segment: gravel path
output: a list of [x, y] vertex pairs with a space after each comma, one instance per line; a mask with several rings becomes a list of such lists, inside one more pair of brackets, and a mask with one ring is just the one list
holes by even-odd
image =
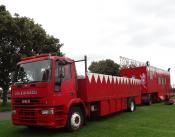
[[10, 120], [11, 118], [11, 112], [0, 112], [0, 121], [6, 120]]

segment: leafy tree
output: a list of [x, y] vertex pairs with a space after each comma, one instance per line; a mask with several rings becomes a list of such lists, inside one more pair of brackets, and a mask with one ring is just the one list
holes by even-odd
[[60, 43], [59, 39], [55, 38], [52, 36], [48, 35], [41, 25], [35, 23], [32, 19], [25, 17], [20, 17], [17, 13], [13, 16], [7, 11], [5, 6], [4, 5], [0, 5], [0, 87], [2, 87], [3, 91], [3, 104], [6, 104], [7, 100], [7, 92], [9, 88], [11, 80], [10, 75], [14, 70], [18, 61], [23, 57], [26, 57], [42, 53], [53, 53], [57, 55], [61, 55], [63, 54], [59, 51], [63, 44]]
[[92, 62], [88, 69], [92, 72], [95, 73], [105, 74], [109, 75], [118, 76], [119, 74], [119, 68], [120, 66], [112, 60], [108, 59], [104, 60], [103, 60], [96, 62]]

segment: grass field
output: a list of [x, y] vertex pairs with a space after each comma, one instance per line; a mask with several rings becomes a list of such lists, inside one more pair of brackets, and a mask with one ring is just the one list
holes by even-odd
[[0, 105], [0, 112], [10, 111], [11, 109], [11, 102], [8, 102], [5, 106], [1, 104]]
[[71, 133], [64, 131], [66, 130], [60, 129], [53, 130], [49, 129], [42, 129], [32, 130], [22, 126], [13, 126], [10, 121], [1, 121], [0, 124], [0, 136], [3, 137], [174, 137], [175, 135], [175, 106], [163, 105], [165, 104], [161, 103], [159, 104], [155, 104], [151, 106], [143, 106], [137, 107], [137, 109], [135, 113], [125, 112], [119, 113], [108, 117], [102, 118], [97, 120], [89, 121], [86, 126], [77, 132]]

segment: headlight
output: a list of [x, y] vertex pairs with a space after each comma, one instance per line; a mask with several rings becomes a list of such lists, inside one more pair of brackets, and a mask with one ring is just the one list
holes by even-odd
[[52, 109], [48, 109], [50, 110], [43, 110], [42, 109], [41, 114], [44, 115], [54, 114], [54, 110]]
[[12, 110], [12, 114], [16, 114], [16, 110]]

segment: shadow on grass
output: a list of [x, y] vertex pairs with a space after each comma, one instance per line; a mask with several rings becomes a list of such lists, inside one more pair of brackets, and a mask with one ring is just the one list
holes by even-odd
[[[66, 128], [52, 129], [40, 127], [30, 128], [23, 126], [13, 126], [16, 128], [13, 130], [13, 134], [16, 135], [18, 135], [18, 137], [24, 137], [22, 136], [29, 137], [41, 137], [39, 136], [46, 137], [50, 137], [54, 136], [65, 137], [70, 136], [71, 133], [71, 136], [75, 136], [79, 134], [80, 137], [82, 133], [84, 128], [85, 128], [86, 131], [86, 128], [90, 127], [98, 122], [104, 122], [110, 120], [111, 120], [115, 117], [117, 117], [123, 113], [118, 112], [120, 113], [115, 113], [107, 116], [101, 117], [96, 117], [91, 119], [87, 121], [87, 124], [83, 126], [83, 129], [78, 130], [80, 131], [74, 132], [69, 132]], [[14, 137], [16, 137], [15, 135]]]
[[115, 113], [109, 114], [105, 116], [97, 117], [91, 119], [90, 121], [95, 121], [93, 122], [98, 121], [106, 121], [114, 118], [115, 117], [121, 116], [120, 115], [124, 112], [117, 112]]
[[122, 119], [120, 117], [123, 113], [127, 113], [128, 114], [133, 112], [120, 112], [116, 113], [113, 113], [113, 114], [101, 117], [93, 117], [92, 119], [88, 120], [86, 125], [83, 126], [83, 129], [81, 129], [77, 132], [69, 132], [65, 129], [67, 128], [54, 129], [42, 128], [37, 127], [33, 128], [29, 128], [24, 126], [9, 126], [14, 129], [13, 130], [12, 133], [9, 133], [8, 132], [8, 136], [12, 136], [12, 134], [15, 135], [12, 137], [41, 137], [39, 136], [46, 137], [54, 137], [58, 136], [60, 137], [77, 136], [81, 136], [85, 133], [86, 133], [90, 132], [86, 129], [91, 129], [96, 128], [97, 125], [98, 127], [97, 123], [100, 124], [101, 122], [104, 123], [109, 121], [110, 122], [116, 120], [114, 121]]

